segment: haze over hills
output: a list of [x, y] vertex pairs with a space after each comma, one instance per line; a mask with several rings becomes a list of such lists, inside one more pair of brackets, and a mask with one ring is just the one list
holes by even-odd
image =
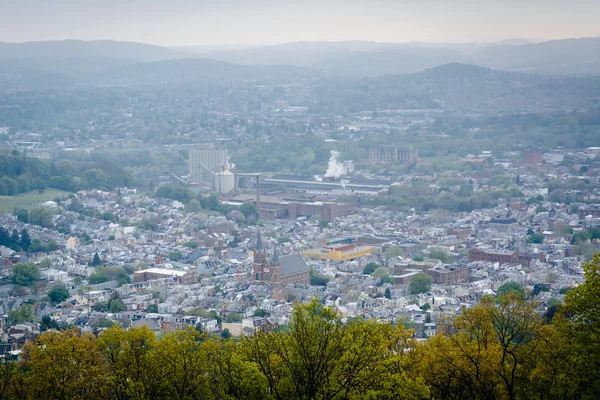
[[321, 42], [297, 42], [278, 45], [250, 47], [230, 45], [169, 48], [139, 43], [111, 41], [82, 41], [76, 40], [18, 43], [0, 43], [0, 71], [21, 70], [37, 70], [56, 73], [77, 74], [93, 72], [136, 63], [195, 58], [205, 58], [247, 65], [288, 65], [318, 69], [334, 74], [365, 76], [414, 73], [443, 64], [454, 63], [472, 64], [501, 70], [546, 74], [579, 75], [600, 75], [600, 38], [582, 38], [558, 40], [535, 43], [523, 40], [513, 40], [490, 44], [467, 43], [463, 44], [413, 43], [402, 44], [361, 41]]
[[21, 59], [68, 59], [93, 57], [123, 59], [142, 61], [154, 61], [183, 58], [184, 56], [175, 50], [169, 48], [141, 43], [106, 40], [93, 41], [71, 40], [53, 41], [10, 43], [0, 42], [0, 60]]

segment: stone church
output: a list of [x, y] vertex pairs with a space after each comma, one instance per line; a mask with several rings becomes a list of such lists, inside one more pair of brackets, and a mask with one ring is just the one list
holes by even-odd
[[254, 281], [256, 282], [272, 284], [276, 286], [282, 287], [288, 284], [295, 284], [310, 285], [310, 269], [303, 257], [298, 253], [280, 257], [277, 252], [277, 248], [275, 247], [272, 254], [268, 255], [262, 244], [260, 230], [257, 235], [257, 242], [254, 254]]

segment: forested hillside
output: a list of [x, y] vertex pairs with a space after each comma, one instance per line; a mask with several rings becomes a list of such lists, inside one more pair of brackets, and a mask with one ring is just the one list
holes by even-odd
[[43, 190], [46, 186], [68, 191], [76, 191], [89, 188], [106, 189], [111, 189], [117, 186], [124, 186], [131, 185], [132, 179], [123, 169], [112, 161], [97, 154], [92, 156], [76, 155], [69, 158], [65, 155], [52, 160], [44, 160], [22, 154], [16, 151], [10, 152], [0, 152], [0, 194], [9, 196], [34, 190]]
[[586, 283], [568, 291], [564, 305], [550, 307], [542, 316], [537, 304], [518, 291], [507, 291], [496, 297], [483, 298], [480, 304], [464, 311], [453, 320], [445, 321], [438, 335], [419, 344], [403, 325], [394, 326], [376, 321], [352, 320], [343, 323], [340, 315], [316, 302], [295, 306], [290, 326], [240, 340], [215, 338], [193, 329], [173, 332], [159, 339], [147, 328], [123, 330], [114, 326], [97, 336], [81, 335], [75, 331], [49, 332], [24, 348], [21, 361], [0, 364], [0, 398], [8, 399], [382, 399], [597, 399], [600, 394], [600, 351], [598, 347], [600, 319], [595, 307], [600, 300], [600, 255], [585, 267]]

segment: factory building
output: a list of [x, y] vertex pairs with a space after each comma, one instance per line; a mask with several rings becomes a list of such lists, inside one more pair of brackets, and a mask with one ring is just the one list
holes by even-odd
[[394, 145], [381, 145], [370, 149], [369, 163], [374, 164], [389, 165], [398, 163], [405, 164], [409, 164], [417, 162], [418, 158], [418, 151], [411, 146], [405, 146], [401, 147]]
[[233, 173], [228, 170], [224, 170], [219, 172], [214, 175], [214, 190], [219, 193], [228, 193], [234, 190], [235, 186], [235, 177]]
[[373, 254], [373, 248], [370, 246], [364, 246], [352, 244], [341, 246], [326, 246], [319, 248], [304, 251], [303, 255], [308, 258], [320, 259], [322, 260], [327, 259], [337, 261], [344, 261], [351, 260]]
[[392, 181], [361, 178], [357, 177], [350, 177], [339, 179], [333, 179], [323, 178], [319, 180], [312, 176], [290, 175], [275, 175], [275, 176], [261, 180], [261, 188], [275, 190], [280, 189], [312, 195], [371, 195], [375, 196], [386, 192], [393, 182]]
[[189, 149], [189, 176], [191, 184], [200, 184], [209, 185], [217, 190], [219, 188], [215, 186], [215, 182], [218, 182], [217, 174], [222, 171], [228, 170], [229, 166], [228, 161], [228, 153], [226, 149], [200, 148]]
[[[314, 215], [320, 215], [325, 221], [330, 221], [335, 218], [353, 214], [356, 210], [356, 206], [350, 203], [332, 202], [313, 202], [297, 199], [281, 198], [273, 196], [261, 196], [259, 211], [261, 218], [269, 219], [284, 218], [310, 217]], [[231, 198], [225, 203], [238, 207], [247, 202], [251, 202], [256, 204], [256, 196], [244, 194], [240, 194]]]

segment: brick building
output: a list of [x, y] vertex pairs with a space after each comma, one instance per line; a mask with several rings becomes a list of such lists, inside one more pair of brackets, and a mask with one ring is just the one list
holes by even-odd
[[516, 264], [520, 263], [519, 255], [519, 251], [515, 250], [502, 250], [487, 248], [473, 248], [469, 250], [469, 261], [480, 261], [497, 262], [501, 264], [510, 263]]
[[542, 151], [536, 150], [529, 150], [527, 151], [523, 151], [522, 156], [522, 163], [525, 164], [541, 165], [543, 162], [543, 155]]
[[263, 248], [259, 230], [257, 238], [257, 243], [254, 255], [253, 266], [254, 264], [254, 282], [269, 283], [280, 286], [284, 286], [288, 284], [295, 284], [310, 285], [310, 269], [303, 257], [299, 254], [295, 254], [279, 257], [276, 248], [273, 251], [272, 257], [268, 261], [266, 250]]

